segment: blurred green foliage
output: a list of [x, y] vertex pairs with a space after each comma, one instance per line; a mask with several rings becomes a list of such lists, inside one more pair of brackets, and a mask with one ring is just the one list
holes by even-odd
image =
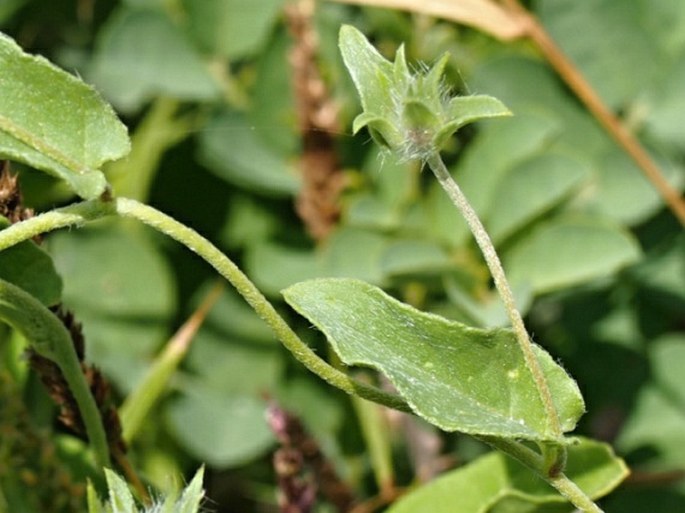
[[[403, 41], [410, 61], [432, 62], [445, 50], [452, 52], [447, 71], [464, 90], [496, 96], [515, 113], [511, 119], [484, 122], [460, 132], [444, 153], [454, 175], [492, 233], [534, 337], [576, 378], [589, 408], [578, 432], [612, 443], [633, 469], [634, 478], [603, 502], [606, 511], [668, 513], [685, 510], [685, 377], [685, 235], [650, 184], [571, 94], [546, 63], [524, 43], [501, 43], [463, 26], [393, 11], [319, 2], [314, 17], [316, 64], [329, 98], [337, 105], [337, 129], [327, 132], [345, 187], [337, 199], [341, 214], [327, 239], [313, 240], [293, 204], [309, 183], [300, 170], [308, 135], [298, 130], [298, 96], [291, 50], [295, 44], [280, 0], [53, 0], [1, 0], [0, 28], [28, 51], [41, 54], [92, 83], [117, 110], [133, 135], [133, 156], [104, 170], [119, 192], [135, 194], [204, 234], [236, 259], [265, 293], [278, 302], [282, 288], [314, 277], [353, 277], [373, 283], [415, 306], [478, 327], [497, 327], [506, 321], [478, 251], [443, 192], [413, 163], [400, 164], [380, 156], [365, 134], [350, 136], [351, 121], [360, 109], [335, 44], [340, 23], [354, 24], [390, 57]], [[202, 460], [208, 463], [208, 493], [219, 511], [273, 511], [275, 482], [267, 456], [275, 444], [261, 413], [269, 396], [299, 414], [361, 498], [376, 494], [365, 443], [348, 398], [307, 374], [277, 344], [259, 320], [228, 290], [197, 336], [182, 370], [132, 447], [133, 459], [147, 480], [164, 489], [170, 474], [194, 470]], [[84, 324], [88, 358], [103, 369], [122, 397], [129, 393], [173, 330], [195, 309], [214, 274], [192, 254], [136, 226], [119, 222], [53, 234], [44, 242], [63, 281], [62, 299]], [[685, 184], [685, 88], [685, 3], [675, 0], [538, 0], [533, 10], [606, 102], [640, 138], [676, 186]], [[21, 389], [36, 422], [51, 431], [49, 405], [17, 356], [23, 343], [3, 331], [2, 361], [14, 385], [0, 384], [0, 402]], [[25, 203], [40, 211], [73, 199], [60, 184], [30, 169], [20, 168]], [[397, 483], [408, 484], [415, 475], [408, 431], [391, 424]], [[479, 452], [459, 435], [438, 435], [451, 458], [466, 462]], [[307, 322], [287, 313], [309, 341], [325, 355], [326, 348]], [[9, 500], [7, 474], [0, 471], [0, 511]], [[52, 304], [60, 281], [47, 270], [52, 284], [43, 300]], [[62, 455], [65, 466], [79, 469], [80, 460]], [[10, 423], [10, 409], [1, 409], [0, 424]], [[25, 247], [40, 266], [42, 251]]]

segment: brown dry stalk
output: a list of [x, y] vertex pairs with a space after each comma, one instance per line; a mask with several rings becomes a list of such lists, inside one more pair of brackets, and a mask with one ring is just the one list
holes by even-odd
[[314, 0], [300, 0], [287, 5], [285, 10], [287, 25], [295, 43], [290, 52], [289, 59], [293, 72], [293, 82], [299, 126], [302, 142], [302, 152], [300, 163], [302, 172], [303, 184], [296, 203], [297, 212], [305, 224], [310, 235], [317, 240], [323, 240], [336, 225], [340, 216], [338, 198], [344, 186], [344, 177], [340, 169], [332, 133], [339, 131], [337, 124], [337, 109], [329, 96], [327, 87], [320, 75], [317, 64], [318, 39], [313, 20], [315, 5]]

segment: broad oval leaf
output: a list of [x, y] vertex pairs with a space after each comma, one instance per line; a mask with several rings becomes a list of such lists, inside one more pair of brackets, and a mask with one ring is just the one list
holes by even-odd
[[76, 194], [88, 200], [98, 196], [105, 190], [107, 183], [99, 169], [105, 162], [123, 157], [131, 149], [126, 128], [119, 120], [109, 105], [105, 103], [94, 89], [40, 57], [26, 54], [10, 37], [0, 34], [0, 120], [0, 157], [24, 163], [47, 172], [65, 181]]
[[[349, 279], [320, 279], [298, 283], [282, 291], [286, 301], [296, 310], [324, 332], [343, 362], [373, 367], [385, 373], [417, 414], [443, 430], [533, 440], [559, 441], [550, 428], [541, 399], [512, 332], [507, 329], [477, 329], [430, 314], [421, 312], [390, 297], [378, 288], [361, 281]], [[572, 430], [585, 407], [576, 383], [544, 350], [535, 346], [537, 356], [549, 384], [564, 431]]]
[[169, 429], [181, 445], [193, 456], [215, 467], [224, 468], [241, 465], [263, 454], [274, 443], [274, 438], [264, 418], [265, 402], [251, 395], [220, 392], [199, 382], [184, 380], [180, 387], [180, 395], [166, 409]]
[[[447, 473], [434, 481], [406, 495], [388, 509], [386, 513], [505, 513], [509, 512], [544, 513], [569, 513], [575, 509], [551, 487], [521, 464], [501, 453], [493, 452], [467, 465]], [[629, 474], [623, 461], [615, 455], [607, 444], [581, 438], [576, 445], [569, 446], [566, 475], [594, 500], [608, 494]]]
[[514, 283], [528, 283], [535, 292], [539, 294], [574, 285], [597, 278], [604, 278], [637, 261], [641, 254], [640, 246], [630, 232], [612, 224], [595, 219], [571, 218], [559, 218], [541, 225], [514, 245], [505, 255], [504, 260], [510, 281]]
[[100, 34], [89, 76], [103, 93], [118, 109], [130, 113], [135, 112], [156, 95], [164, 95], [187, 101], [205, 101], [217, 98], [220, 93], [220, 88], [210, 73], [201, 56], [188, 39], [183, 30], [175, 25], [161, 10], [124, 8], [112, 16]]

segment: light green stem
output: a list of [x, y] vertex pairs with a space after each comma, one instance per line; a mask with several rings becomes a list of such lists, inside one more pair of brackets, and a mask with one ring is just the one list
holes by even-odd
[[515, 304], [514, 298], [499, 258], [492, 242], [488, 234], [468, 200], [450, 174], [439, 154], [435, 153], [427, 162], [443, 188], [465, 219], [484, 257], [486, 263], [494, 280], [495, 286], [503, 302], [528, 368], [532, 375], [545, 410], [550, 429], [556, 437], [561, 438], [563, 434], [558, 415], [548, 384], [533, 350], [532, 344], [522, 318]]
[[151, 207], [130, 199], [120, 198], [116, 200], [116, 210], [120, 215], [137, 219], [176, 240], [198, 254], [228, 280], [262, 319], [268, 324], [285, 347], [306, 367], [327, 382], [347, 393], [403, 411], [411, 411], [405, 401], [396, 395], [384, 392], [377, 388], [358, 382], [330, 365], [322, 359], [308, 346], [302, 341], [277, 312], [272, 305], [242, 271], [225, 255], [210, 242], [195, 231]]
[[[532, 375], [545, 409], [551, 431], [560, 439], [563, 435], [558, 414], [548, 384], [533, 350], [532, 344], [522, 318], [515, 304], [513, 295], [499, 258], [488, 234], [468, 200], [450, 174], [440, 156], [437, 152], [427, 162], [441, 185], [465, 219], [482, 253], [493, 278], [497, 290], [503, 302], [527, 365]], [[482, 437], [484, 441], [510, 455], [530, 468], [553, 486], [574, 505], [583, 511], [591, 513], [601, 513], [601, 509], [574, 483], [561, 472], [553, 476], [549, 475], [549, 470], [558, 463], [562, 463], [562, 471], [566, 455], [565, 447], [555, 444], [548, 446], [540, 443], [541, 456], [518, 442], [499, 439], [493, 439]], [[549, 461], [552, 455], [554, 461]]]
[[54, 361], [59, 367], [77, 404], [90, 442], [92, 446], [98, 468], [110, 467], [110, 460], [107, 439], [99, 411], [84, 375], [69, 333], [56, 316], [32, 296], [18, 287], [0, 279], [0, 318], [24, 335], [39, 354]]
[[476, 438], [498, 450], [512, 457], [527, 467], [552, 486], [565, 498], [581, 511], [588, 513], [603, 513], [602, 509], [582, 490], [571, 480], [563, 473], [553, 476], [547, 475], [547, 466], [544, 457], [539, 454], [518, 441], [494, 437], [480, 436], [476, 436]]
[[225, 255], [205, 238], [193, 230], [151, 207], [130, 199], [119, 198], [109, 201], [91, 200], [48, 212], [13, 225], [0, 231], [0, 251], [6, 248], [40, 234], [59, 228], [83, 224], [88, 221], [115, 214], [136, 219], [171, 237], [195, 252], [204, 259], [232, 284], [257, 313], [272, 329], [278, 338], [284, 345], [303, 365], [333, 386], [349, 394], [354, 394], [371, 401], [405, 412], [411, 411], [406, 402], [399, 396], [385, 392], [375, 387], [358, 382], [330, 365], [320, 357], [299, 338], [245, 274]]
[[576, 483], [569, 479], [565, 474], [562, 473], [555, 477], [546, 479], [555, 489], [578, 509], [586, 513], [604, 513], [602, 509], [576, 485]]

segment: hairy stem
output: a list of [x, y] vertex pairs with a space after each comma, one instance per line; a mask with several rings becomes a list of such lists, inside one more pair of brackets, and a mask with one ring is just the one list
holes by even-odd
[[118, 198], [116, 202], [116, 210], [120, 215], [137, 219], [176, 240], [198, 254], [227, 279], [255, 311], [271, 328], [283, 344], [299, 361], [325, 381], [347, 393], [403, 411], [411, 411], [405, 401], [396, 395], [384, 392], [377, 388], [358, 382], [330, 365], [322, 359], [308, 346], [303, 342], [277, 312], [273, 306], [241, 270], [225, 255], [210, 242], [195, 231], [151, 207], [130, 199]]
[[492, 242], [489, 236], [477, 215], [458, 185], [451, 176], [439, 154], [435, 153], [427, 162], [443, 188], [465, 219], [481, 251], [493, 278], [495, 286], [504, 305], [528, 368], [532, 375], [546, 412], [550, 431], [560, 439], [563, 435], [557, 411], [554, 405], [549, 387], [535, 354], [527, 331], [524, 325], [523, 320], [515, 304], [514, 298], [503, 268]]
[[137, 219], [176, 240], [196, 253], [204, 259], [231, 283], [256, 312], [272, 329], [278, 338], [284, 345], [303, 365], [333, 386], [349, 394], [354, 394], [366, 399], [400, 411], [411, 412], [410, 408], [401, 397], [357, 381], [331, 366], [312, 351], [287, 324], [271, 304], [239, 268], [225, 255], [206, 239], [193, 230], [151, 207], [130, 199], [118, 198], [110, 201], [96, 200], [87, 201], [51, 211], [13, 225], [0, 231], [0, 251], [6, 248], [40, 234], [64, 227], [82, 225], [88, 221], [116, 214]]
[[59, 319], [35, 298], [20, 288], [0, 279], [0, 318], [24, 335], [39, 354], [54, 361], [59, 367], [78, 406], [88, 438], [92, 446], [98, 468], [101, 469], [111, 464], [106, 434], [99, 411], [83, 372], [69, 333]]
[[577, 508], [581, 511], [587, 513], [603, 513], [603, 510], [589, 497], [571, 480], [564, 474], [562, 473], [555, 477], [546, 479], [557, 491]]
[[603, 513], [602, 509], [582, 490], [571, 480], [565, 474], [561, 473], [551, 477], [547, 472], [547, 467], [544, 456], [539, 454], [520, 442], [513, 440], [483, 436], [476, 436], [476, 438], [496, 449], [510, 456], [534, 472], [552, 486], [565, 498], [581, 511], [587, 513]]

